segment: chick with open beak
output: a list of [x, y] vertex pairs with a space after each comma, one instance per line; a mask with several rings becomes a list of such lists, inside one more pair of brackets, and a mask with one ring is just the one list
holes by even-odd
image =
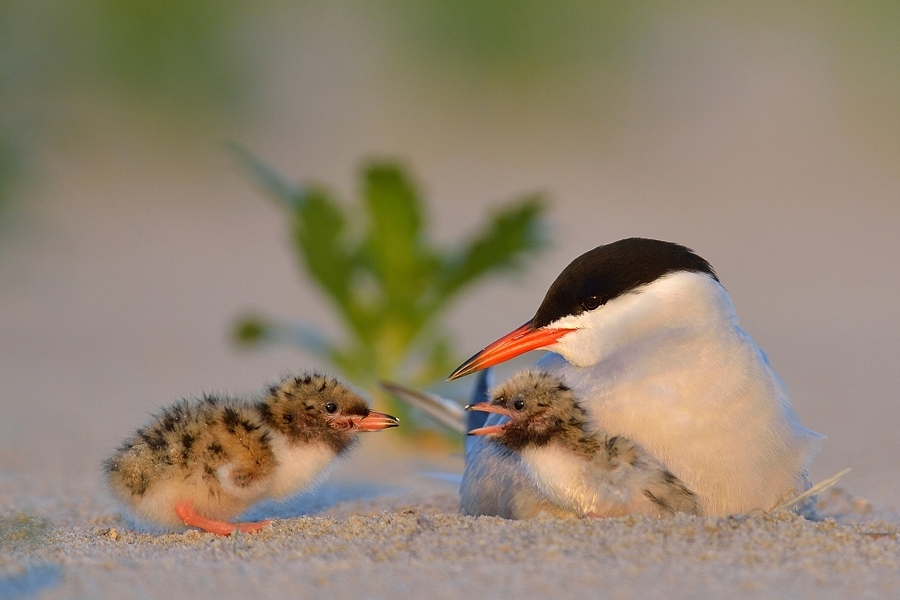
[[233, 523], [228, 521], [262, 500], [284, 499], [308, 488], [356, 444], [358, 432], [376, 431], [400, 425], [396, 417], [370, 410], [365, 400], [347, 385], [319, 373], [287, 377], [269, 388], [261, 399], [251, 401], [211, 395], [180, 401], [162, 410], [149, 424], [131, 435], [103, 465], [111, 491], [138, 520], [169, 531], [195, 527], [224, 536], [238, 530], [250, 534], [271, 522]]
[[491, 401], [470, 405], [467, 409], [499, 414], [509, 418], [504, 422], [471, 430], [468, 435], [488, 436], [491, 441], [518, 455], [529, 477], [547, 502], [568, 515], [604, 517], [638, 514], [660, 517], [678, 512], [700, 514], [697, 496], [639, 445], [621, 436], [609, 437], [602, 432], [591, 430], [589, 417], [571, 390], [558, 379], [545, 372], [529, 370], [518, 373], [493, 391]]

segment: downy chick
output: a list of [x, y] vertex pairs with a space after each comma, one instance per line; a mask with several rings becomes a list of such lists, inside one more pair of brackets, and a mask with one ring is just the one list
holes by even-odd
[[589, 417], [570, 389], [559, 380], [544, 372], [528, 370], [518, 373], [494, 390], [492, 401], [471, 405], [467, 409], [496, 413], [510, 418], [505, 423], [473, 429], [468, 435], [482, 435], [520, 456], [525, 469], [537, 488], [550, 503], [575, 516], [607, 517], [637, 514], [661, 517], [677, 512], [700, 514], [698, 499], [685, 485], [639, 445], [621, 436], [608, 437], [601, 432], [590, 430]]
[[140, 520], [171, 531], [193, 526], [223, 536], [238, 530], [250, 534], [271, 522], [235, 523], [227, 522], [261, 500], [284, 499], [308, 487], [355, 444], [357, 432], [379, 430], [400, 425], [395, 417], [370, 410], [362, 397], [336, 379], [315, 373], [289, 377], [270, 387], [260, 401], [251, 401], [208, 395], [200, 399], [184, 399], [162, 410], [150, 423], [130, 436], [103, 465], [111, 491]]

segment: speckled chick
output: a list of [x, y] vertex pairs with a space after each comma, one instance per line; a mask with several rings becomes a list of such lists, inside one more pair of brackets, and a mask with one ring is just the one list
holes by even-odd
[[289, 377], [270, 387], [261, 399], [250, 401], [211, 395], [180, 401], [161, 411], [152, 421], [129, 437], [103, 465], [111, 491], [141, 521], [169, 530], [183, 530], [187, 525], [226, 536], [237, 530], [250, 534], [270, 522], [240, 523], [227, 522], [261, 500], [284, 499], [308, 487], [355, 444], [358, 431], [375, 431], [400, 425], [395, 417], [370, 410], [362, 397], [336, 379], [315, 373]]
[[472, 430], [468, 435], [487, 435], [493, 441], [521, 457], [522, 464], [535, 485], [550, 503], [571, 515], [605, 517], [638, 514], [660, 517], [677, 512], [699, 514], [698, 498], [685, 485], [639, 445], [621, 436], [608, 437], [603, 432], [591, 431], [589, 417], [571, 390], [558, 379], [544, 372], [528, 370], [516, 374], [492, 391], [492, 401], [471, 405], [466, 408], [509, 416], [507, 422]]

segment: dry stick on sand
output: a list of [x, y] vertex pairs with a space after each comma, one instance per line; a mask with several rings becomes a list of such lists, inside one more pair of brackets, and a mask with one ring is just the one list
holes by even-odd
[[847, 468], [833, 476], [820, 482], [804, 492], [788, 500], [782, 502], [768, 512], [771, 513], [782, 510], [790, 510], [809, 497], [816, 495], [826, 490], [836, 484], [838, 480], [851, 470], [851, 468]]

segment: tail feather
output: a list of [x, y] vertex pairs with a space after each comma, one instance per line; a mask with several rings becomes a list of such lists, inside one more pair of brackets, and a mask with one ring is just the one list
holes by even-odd
[[418, 391], [395, 383], [382, 380], [379, 383], [384, 389], [413, 406], [420, 409], [439, 423], [452, 430], [464, 435], [467, 431], [465, 423], [466, 418], [464, 408], [458, 402], [432, 394]]
[[[480, 411], [465, 411], [462, 405], [453, 400], [447, 399], [434, 394], [418, 391], [396, 383], [382, 380], [378, 383], [388, 392], [426, 413], [439, 423], [455, 432], [465, 435], [469, 431], [483, 426], [488, 413]], [[489, 392], [493, 381], [492, 369], [488, 368], [481, 371], [477, 374], [469, 403], [473, 404], [490, 400]], [[466, 437], [466, 455], [468, 456], [473, 445], [484, 442], [480, 437]]]

